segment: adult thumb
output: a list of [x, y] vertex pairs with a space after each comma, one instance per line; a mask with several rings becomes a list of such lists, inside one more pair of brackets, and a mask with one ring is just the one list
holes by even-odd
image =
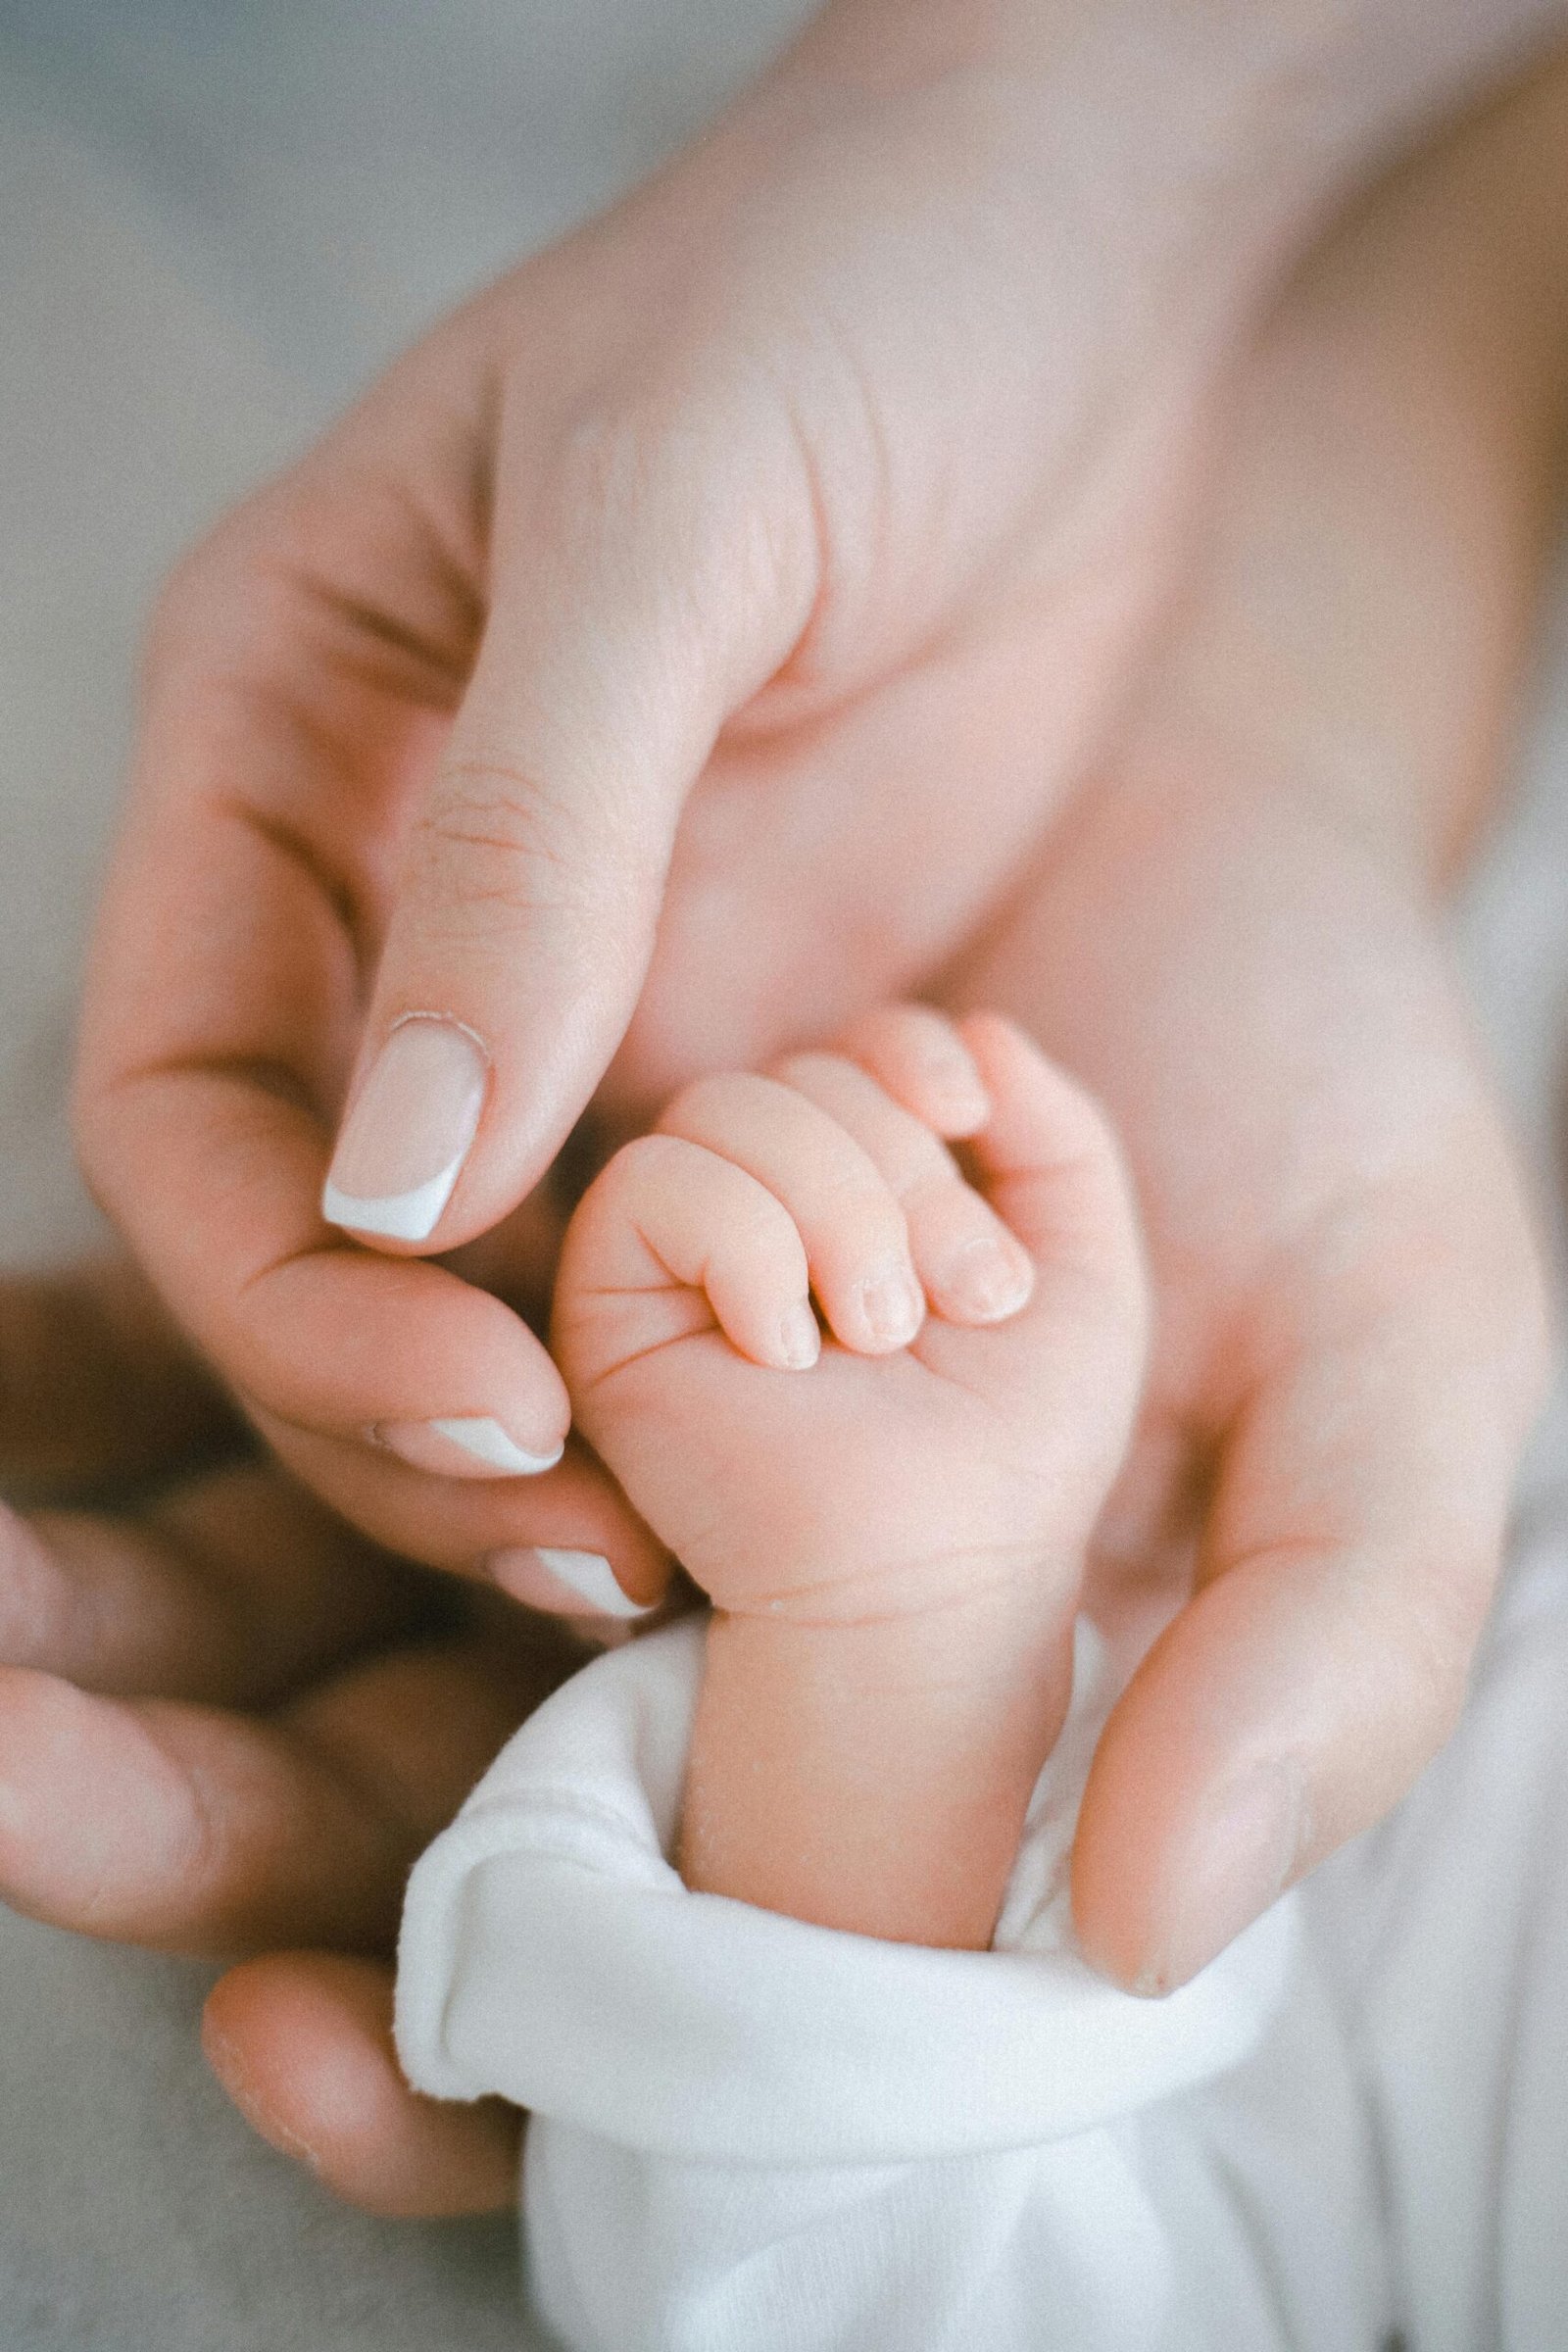
[[1285, 1888], [1393, 1807], [1453, 1729], [1497, 1572], [1513, 1477], [1549, 1367], [1544, 1286], [1503, 1138], [1464, 1168], [1465, 1182], [1420, 1205], [1369, 1197], [1355, 1210], [1370, 1274], [1357, 1283], [1344, 1218], [1292, 1329], [1288, 1279], [1233, 1336], [1231, 1371], [1241, 1391], [1209, 1506], [1195, 1593], [1143, 1660], [1104, 1731], [1086, 1790], [1073, 1863], [1073, 1906], [1086, 1955], [1110, 1978], [1160, 1994], [1191, 1979]]
[[445, 1250], [489, 1229], [537, 1183], [593, 1092], [628, 1025], [652, 954], [671, 849], [683, 805], [724, 722], [786, 660], [809, 618], [817, 587], [816, 509], [794, 437], [765, 413], [718, 398], [601, 412], [509, 463], [504, 431], [492, 540], [493, 594], [476, 662], [440, 767], [416, 812], [322, 1205], [326, 1219], [371, 1241]]

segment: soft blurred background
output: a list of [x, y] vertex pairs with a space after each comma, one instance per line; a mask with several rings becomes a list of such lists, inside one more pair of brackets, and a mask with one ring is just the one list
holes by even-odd
[[[8, 0], [0, 20], [0, 1258], [36, 1263], [65, 1255], [98, 1231], [71, 1163], [63, 1107], [78, 962], [127, 744], [138, 636], [159, 576], [208, 519], [305, 443], [382, 361], [466, 290], [607, 200], [680, 143], [810, 13], [807, 0], [148, 0], [111, 10], [91, 0]], [[88, 1946], [0, 1914], [0, 2346], [22, 2352], [470, 2352], [518, 2342], [510, 2222], [412, 2230], [346, 2214], [250, 2135], [204, 2074], [194, 2035], [205, 1972]], [[1568, 1024], [1568, 595], [1548, 612], [1511, 818], [1458, 920], [1462, 950], [1556, 1225], [1559, 1046]], [[1568, 1461], [1559, 1409], [1538, 1447], [1530, 1479], [1538, 1494]]]

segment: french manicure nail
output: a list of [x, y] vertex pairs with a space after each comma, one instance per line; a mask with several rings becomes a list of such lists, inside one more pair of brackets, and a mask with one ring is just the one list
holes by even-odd
[[1026, 1253], [1014, 1246], [988, 1236], [969, 1242], [948, 1268], [944, 1287], [955, 1305], [981, 1321], [1002, 1320], [1023, 1308], [1033, 1289], [1034, 1268]]
[[564, 1442], [541, 1453], [521, 1447], [498, 1421], [488, 1416], [465, 1416], [417, 1422], [379, 1423], [372, 1433], [374, 1441], [414, 1467], [440, 1475], [464, 1477], [515, 1477], [540, 1475], [556, 1466], [564, 1456]]
[[895, 1348], [908, 1344], [919, 1329], [924, 1313], [924, 1297], [910, 1273], [903, 1267], [891, 1267], [867, 1279], [862, 1286], [860, 1298], [862, 1313], [869, 1333], [878, 1346]]
[[405, 1018], [391, 1031], [359, 1093], [339, 1136], [323, 1193], [322, 1213], [327, 1221], [350, 1230], [411, 1241], [424, 1240], [434, 1230], [456, 1184], [477, 1129], [487, 1084], [487, 1062], [477, 1041], [457, 1022], [422, 1013]]
[[1162, 1926], [1151, 1963], [1137, 1983], [1140, 1993], [1161, 1995], [1188, 1982], [1274, 1901], [1296, 1874], [1307, 1840], [1306, 1781], [1298, 1761], [1287, 1758], [1256, 1767], [1235, 1783], [1205, 1823], [1177, 1882], [1168, 1887]]
[[594, 1614], [618, 1619], [632, 1619], [651, 1614], [651, 1607], [635, 1602], [617, 1583], [606, 1557], [589, 1551], [539, 1546], [505, 1550], [492, 1556], [488, 1564], [492, 1580], [503, 1590], [529, 1606], [564, 1615]]
[[815, 1364], [820, 1354], [821, 1337], [815, 1316], [808, 1302], [801, 1299], [786, 1312], [780, 1327], [780, 1351], [785, 1365], [793, 1369], [807, 1369]]

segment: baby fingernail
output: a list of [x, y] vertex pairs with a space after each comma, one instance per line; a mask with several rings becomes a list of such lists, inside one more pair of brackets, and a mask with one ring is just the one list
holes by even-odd
[[808, 1369], [819, 1359], [821, 1340], [819, 1328], [809, 1303], [804, 1300], [796, 1303], [785, 1315], [781, 1324], [779, 1338], [780, 1353], [785, 1365], [794, 1369]]
[[505, 1550], [492, 1556], [488, 1564], [491, 1580], [514, 1598], [530, 1606], [556, 1614], [574, 1615], [591, 1614], [619, 1619], [634, 1619], [651, 1613], [651, 1605], [638, 1604], [618, 1586], [608, 1559], [594, 1552], [542, 1546]]
[[1296, 1759], [1285, 1759], [1255, 1768], [1235, 1784], [1204, 1825], [1196, 1849], [1190, 1851], [1178, 1883], [1169, 1887], [1165, 1915], [1149, 1967], [1139, 1979], [1137, 1989], [1143, 1994], [1164, 1994], [1192, 1979], [1278, 1897], [1296, 1874], [1308, 1838], [1305, 1776]]
[[446, 1476], [476, 1478], [535, 1476], [554, 1468], [564, 1456], [564, 1442], [543, 1452], [530, 1451], [517, 1444], [498, 1421], [486, 1415], [378, 1424], [371, 1434], [375, 1442], [415, 1468]]
[[455, 1022], [431, 1015], [415, 1015], [400, 1022], [390, 1033], [360, 1091], [337, 1142], [323, 1194], [322, 1214], [327, 1221], [350, 1230], [411, 1241], [425, 1240], [439, 1222], [477, 1130], [487, 1083], [487, 1064], [477, 1041]]
[[1031, 1295], [1035, 1276], [1032, 1262], [1020, 1248], [988, 1236], [969, 1243], [948, 1269], [944, 1288], [953, 1305], [976, 1320], [988, 1322], [1003, 1319], [1020, 1310]]
[[860, 1297], [861, 1310], [867, 1330], [876, 1346], [892, 1348], [907, 1345], [919, 1330], [924, 1314], [924, 1297], [917, 1283], [906, 1267], [891, 1267], [863, 1282]]

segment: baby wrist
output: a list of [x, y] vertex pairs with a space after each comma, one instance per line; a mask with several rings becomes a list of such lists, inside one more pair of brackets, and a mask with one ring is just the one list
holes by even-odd
[[686, 1788], [679, 1859], [689, 1885], [830, 1927], [901, 1941], [983, 1948], [996, 1923], [1033, 1788], [1064, 1716], [1070, 1689], [1072, 1599], [1060, 1588], [1026, 1610], [989, 1591], [975, 1607], [840, 1622], [717, 1614], [711, 1622]]

